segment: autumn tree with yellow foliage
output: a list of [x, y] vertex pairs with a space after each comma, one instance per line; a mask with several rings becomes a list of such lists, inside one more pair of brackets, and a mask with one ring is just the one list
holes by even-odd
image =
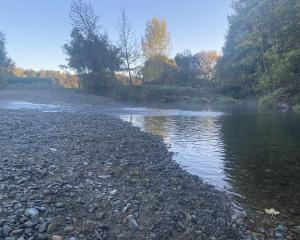
[[166, 20], [154, 17], [146, 23], [145, 35], [142, 39], [142, 46], [143, 54], [146, 59], [145, 63], [142, 68], [143, 81], [148, 83], [150, 82], [158, 84], [170, 84], [174, 82], [175, 72], [177, 68], [176, 64], [174, 60], [168, 57], [170, 52], [171, 44], [171, 38], [170, 33], [168, 29]]
[[170, 33], [168, 30], [167, 24], [166, 20], [157, 18], [158, 17], [154, 17], [149, 21], [147, 22], [145, 31], [145, 35], [142, 39], [142, 47], [144, 55], [147, 59], [158, 56], [168, 56], [170, 51], [171, 45], [171, 40]]

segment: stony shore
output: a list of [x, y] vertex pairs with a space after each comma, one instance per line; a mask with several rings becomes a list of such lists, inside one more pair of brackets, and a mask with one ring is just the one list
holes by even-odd
[[244, 229], [231, 222], [230, 203], [225, 195], [204, 183], [198, 178], [187, 173], [171, 160], [171, 155], [161, 140], [117, 119], [105, 116], [70, 113], [47, 113], [31, 111], [22, 111], [0, 110], [0, 129], [1, 133], [0, 146], [0, 225], [1, 239], [11, 240], [16, 239], [210, 239], [243, 239]]

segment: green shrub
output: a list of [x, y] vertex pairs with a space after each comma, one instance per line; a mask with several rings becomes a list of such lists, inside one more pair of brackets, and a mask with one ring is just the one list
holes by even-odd
[[272, 111], [276, 109], [276, 102], [275, 98], [273, 94], [269, 94], [269, 95], [262, 96], [258, 101], [258, 108], [259, 110], [264, 112], [267, 111]]

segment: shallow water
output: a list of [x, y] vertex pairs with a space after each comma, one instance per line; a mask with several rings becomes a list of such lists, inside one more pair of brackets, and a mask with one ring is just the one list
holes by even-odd
[[57, 106], [45, 104], [36, 104], [25, 102], [1, 101], [0, 108], [15, 109], [29, 109], [49, 112], [74, 111], [112, 114], [139, 127], [145, 131], [161, 136], [169, 146], [171, 151], [175, 152], [174, 159], [190, 172], [199, 176], [207, 182], [222, 190], [230, 192], [237, 196], [238, 201], [262, 212], [266, 208], [274, 208], [283, 214], [288, 215], [290, 220], [300, 222], [300, 115], [292, 114], [266, 114], [233, 112], [227, 113], [208, 111], [199, 112], [195, 111], [168, 110], [148, 108], [126, 108], [102, 109], [95, 107], [73, 107]]
[[175, 154], [174, 159], [192, 173], [198, 175], [210, 184], [234, 194], [238, 202], [251, 208], [262, 211], [266, 208], [274, 208], [293, 221], [300, 222], [300, 116], [291, 114], [266, 114], [250, 113], [246, 114], [238, 113], [203, 112], [186, 115], [177, 110], [177, 114], [170, 115], [167, 109], [167, 115], [162, 112], [154, 115], [137, 113], [120, 115], [121, 119], [128, 121], [144, 130], [161, 136]]
[[46, 104], [40, 104], [23, 101], [0, 101], [0, 108], [4, 109], [19, 110], [21, 109], [26, 110], [36, 110], [46, 112], [58, 112], [66, 110], [64, 107], [56, 105]]

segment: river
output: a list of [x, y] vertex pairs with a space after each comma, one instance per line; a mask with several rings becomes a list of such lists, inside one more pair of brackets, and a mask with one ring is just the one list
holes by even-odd
[[[141, 108], [116, 108], [114, 109], [101, 109], [101, 113], [111, 114], [131, 123], [145, 131], [161, 136], [174, 154], [174, 159], [184, 168], [193, 174], [200, 176], [203, 180], [219, 189], [234, 195], [236, 200], [240, 205], [263, 212], [265, 208], [273, 208], [279, 211], [283, 216], [287, 216], [290, 221], [300, 222], [300, 115], [287, 113], [283, 114], [264, 114], [252, 112], [245, 113], [240, 111], [235, 112], [197, 111], [188, 111], [165, 109]], [[97, 112], [97, 107], [87, 108], [65, 107], [43, 104], [36, 104], [25, 102], [1, 101], [0, 108], [17, 109], [33, 109], [43, 111], [76, 111]]]

